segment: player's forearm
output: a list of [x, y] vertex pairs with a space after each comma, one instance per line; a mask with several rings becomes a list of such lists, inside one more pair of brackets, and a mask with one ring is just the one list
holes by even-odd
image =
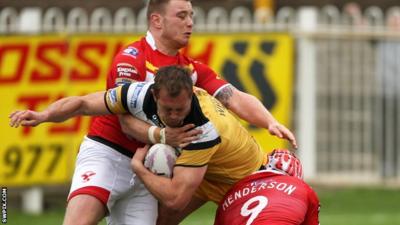
[[228, 85], [217, 93], [216, 98], [221, 101], [224, 105], [242, 119], [258, 127], [268, 129], [269, 133], [278, 137], [286, 139], [292, 143], [293, 147], [297, 148], [297, 142], [295, 137], [291, 131], [277, 121], [258, 99], [253, 96], [235, 89], [232, 85]]
[[179, 188], [174, 187], [172, 179], [160, 176], [155, 175], [143, 166], [135, 167], [135, 172], [138, 177], [142, 180], [146, 187], [159, 201], [161, 203], [167, 207], [167, 208], [179, 211], [184, 209], [184, 207], [188, 204], [189, 200], [183, 199], [184, 195], [180, 193]]
[[13, 112], [9, 115], [10, 121], [10, 126], [14, 127], [18, 127], [19, 125], [26, 126], [36, 126], [44, 122], [61, 122], [66, 120], [74, 116], [81, 115], [97, 115], [110, 114], [110, 112], [108, 111], [104, 101], [104, 92], [99, 92], [91, 94], [84, 96], [79, 96], [63, 98], [51, 104], [48, 108], [41, 112], [37, 112], [32, 110], [17, 110]]
[[[119, 118], [121, 126], [122, 131], [127, 135], [132, 137], [141, 142], [146, 143], [152, 144], [148, 137], [148, 129], [149, 129], [151, 125], [141, 120], [140, 120], [129, 114], [122, 114], [124, 115], [119, 115]], [[154, 130], [154, 136], [155, 140], [160, 140], [160, 132], [161, 128], [156, 128], [156, 130]]]
[[100, 91], [102, 92], [97, 92], [93, 93], [83, 96], [75, 96], [63, 98], [55, 102], [48, 107], [45, 111], [47, 114], [47, 120], [44, 122], [61, 122], [66, 120], [72, 117], [84, 115], [101, 115], [110, 114], [110, 112], [108, 111], [104, 101], [104, 91]]
[[83, 106], [83, 102], [81, 98], [77, 96], [72, 96], [74, 97], [69, 97], [61, 99], [53, 103], [45, 110], [43, 112], [46, 116], [44, 121], [42, 122], [61, 122], [66, 120], [77, 115], [83, 115], [84, 113]]
[[229, 99], [225, 105], [234, 113], [242, 119], [258, 127], [268, 129], [269, 125], [277, 122], [275, 118], [272, 115], [257, 98], [253, 96], [235, 89], [233, 89], [232, 95]]

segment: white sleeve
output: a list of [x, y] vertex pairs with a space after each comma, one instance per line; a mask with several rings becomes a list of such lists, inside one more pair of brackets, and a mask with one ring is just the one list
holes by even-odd
[[148, 82], [135, 82], [137, 83], [132, 83], [129, 88], [126, 97], [127, 109], [128, 109], [130, 113], [139, 119], [146, 121], [147, 119], [143, 111], [144, 101], [146, 96], [149, 91], [150, 93], [150, 87], [152, 83]]

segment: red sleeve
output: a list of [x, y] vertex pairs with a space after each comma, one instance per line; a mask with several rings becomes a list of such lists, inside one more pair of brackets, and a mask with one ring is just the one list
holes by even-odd
[[227, 84], [228, 84], [225, 80], [221, 79], [213, 70], [206, 65], [202, 63], [196, 61], [192, 64], [194, 64], [195, 70], [197, 73], [197, 81], [195, 85], [196, 86], [201, 88], [207, 91], [210, 95], [215, 95], [218, 90], [222, 87]]
[[304, 222], [300, 225], [319, 225], [319, 215], [320, 205], [319, 200], [316, 193], [310, 188], [309, 187], [308, 197], [309, 203], [307, 213]]
[[222, 224], [221, 221], [220, 222], [222, 216], [219, 214], [222, 214], [221, 209], [221, 207], [218, 207], [217, 210], [214, 220], [214, 225], [220, 225]]
[[113, 88], [117, 86], [120, 86], [127, 83], [131, 83], [135, 81], [143, 81], [145, 77], [144, 58], [144, 53], [134, 46], [130, 45], [121, 50], [114, 58], [107, 79], [107, 89]]

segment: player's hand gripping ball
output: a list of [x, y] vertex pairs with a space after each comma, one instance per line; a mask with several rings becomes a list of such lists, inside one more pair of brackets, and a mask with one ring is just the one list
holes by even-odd
[[150, 147], [150, 148], [145, 158], [144, 165], [147, 168], [154, 173], [158, 175], [168, 177], [172, 177], [173, 169], [177, 156], [177, 150], [174, 148], [168, 145], [164, 144], [155, 144]]

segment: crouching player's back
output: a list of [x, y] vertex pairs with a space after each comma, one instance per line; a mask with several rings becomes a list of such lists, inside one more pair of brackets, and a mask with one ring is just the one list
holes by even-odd
[[317, 196], [310, 186], [302, 180], [302, 171], [300, 162], [293, 154], [285, 150], [275, 150], [269, 156], [269, 161], [266, 170], [255, 173], [243, 179], [239, 182], [225, 195], [224, 199], [220, 202], [215, 221], [215, 225], [259, 225], [263, 224], [274, 225], [318, 225], [319, 201]]

